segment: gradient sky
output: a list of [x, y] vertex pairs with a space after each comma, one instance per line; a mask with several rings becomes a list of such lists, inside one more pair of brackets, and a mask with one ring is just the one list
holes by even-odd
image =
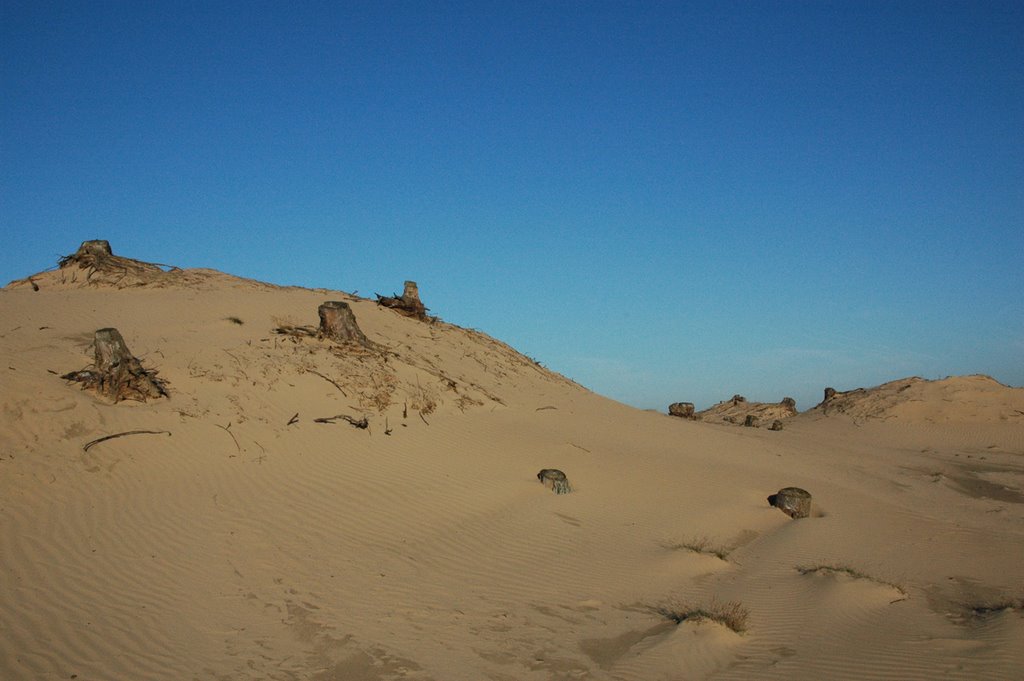
[[444, 320], [485, 331], [600, 393], [646, 409], [691, 400], [701, 408], [739, 393], [763, 402], [794, 396], [802, 410], [817, 403], [826, 384], [844, 390], [903, 377], [985, 373], [1014, 386], [1024, 385], [1024, 4], [1017, 2], [231, 2], [0, 2], [0, 284], [48, 268], [87, 238], [108, 238], [116, 254], [185, 267], [208, 267], [276, 283], [390, 295], [415, 278], [425, 303]]

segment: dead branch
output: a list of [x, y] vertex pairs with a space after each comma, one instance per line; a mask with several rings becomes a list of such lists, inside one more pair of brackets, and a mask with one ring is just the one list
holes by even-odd
[[86, 443], [83, 447], [83, 451], [88, 451], [93, 446], [108, 440], [130, 435], [143, 434], [166, 434], [171, 437], [171, 431], [133, 430], [110, 435], [99, 438]]
[[286, 425], [290, 426], [297, 422], [298, 422], [299, 418], [298, 419], [299, 415], [297, 412], [287, 423]]
[[332, 424], [340, 419], [346, 421], [355, 427], [361, 429], [367, 429], [369, 426], [368, 418], [364, 417], [358, 420], [350, 416], [341, 414], [329, 417], [323, 417], [314, 419], [314, 422]]

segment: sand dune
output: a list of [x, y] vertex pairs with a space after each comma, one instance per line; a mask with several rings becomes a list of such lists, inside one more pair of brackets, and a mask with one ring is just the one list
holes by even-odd
[[[418, 321], [346, 293], [270, 286], [206, 270], [133, 270], [131, 282], [74, 264], [11, 284], [0, 293], [0, 597], [0, 679], [631, 679], [1014, 679], [1024, 667], [1024, 428], [1020, 391], [981, 377], [902, 381], [847, 394], [787, 421], [785, 430], [730, 428], [635, 410], [589, 392], [481, 333], [438, 321]], [[87, 365], [94, 330], [118, 327], [132, 352], [167, 381], [170, 398], [113, 404], [58, 377]], [[317, 306], [328, 299], [348, 302], [372, 349], [273, 332], [283, 326], [315, 325]], [[814, 494], [813, 517], [794, 521], [766, 503], [767, 495], [792, 484]], [[565, 470], [575, 491], [558, 496], [537, 482], [541, 467]], [[368, 428], [314, 419], [339, 415], [368, 420]], [[155, 431], [110, 439], [83, 450], [91, 440], [128, 431]]]
[[1024, 389], [1008, 387], [987, 376], [973, 375], [930, 381], [915, 377], [896, 380], [868, 389], [857, 389], [829, 394], [813, 411], [824, 415], [843, 414], [856, 418], [890, 419], [905, 423], [1002, 423], [1024, 425]]

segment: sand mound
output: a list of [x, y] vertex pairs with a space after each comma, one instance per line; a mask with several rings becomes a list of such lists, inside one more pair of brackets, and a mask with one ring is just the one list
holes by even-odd
[[707, 409], [696, 413], [695, 418], [699, 420], [711, 423], [724, 423], [743, 426], [747, 424], [749, 417], [753, 418], [752, 425], [759, 427], [767, 427], [772, 425], [774, 421], [787, 419], [798, 414], [795, 402], [790, 398], [785, 398], [778, 403], [766, 403], [749, 401], [742, 396], [736, 395], [731, 399], [718, 403]]
[[988, 376], [974, 375], [932, 380], [914, 377], [896, 380], [871, 388], [832, 393], [827, 389], [825, 399], [807, 414], [828, 416], [840, 414], [859, 419], [884, 419], [910, 423], [1024, 423], [1024, 389], [1006, 386]]
[[146, 262], [113, 254], [109, 243], [103, 240], [90, 240], [82, 243], [76, 253], [59, 258], [57, 269], [44, 271], [10, 282], [4, 289], [13, 290], [29, 288], [35, 291], [44, 290], [70, 290], [82, 288], [111, 289], [174, 287], [200, 289], [210, 289], [220, 286], [230, 286], [260, 289], [276, 289], [280, 287], [203, 268], [183, 269], [175, 266]]
[[[593, 394], [482, 333], [409, 316], [345, 293], [259, 285], [210, 271], [197, 279], [132, 264], [123, 280], [109, 281], [108, 263], [72, 264], [0, 294], [0, 679], [438, 680], [863, 679], [1008, 679], [1024, 668], [1020, 546], [1024, 540], [1024, 437], [1016, 420], [970, 429], [934, 424], [919, 428], [838, 418], [792, 419], [784, 432], [717, 426], [635, 410]], [[166, 380], [167, 398], [116, 403], [59, 378], [84, 366], [96, 329], [118, 328], [132, 353]], [[336, 343], [312, 334], [274, 332], [313, 325], [324, 300], [347, 302], [368, 344]], [[767, 504], [766, 496], [791, 485], [813, 494], [811, 518], [794, 520]], [[556, 494], [538, 480], [538, 471], [554, 467], [571, 479], [571, 494]], [[970, 394], [1010, 395], [968, 376]]]

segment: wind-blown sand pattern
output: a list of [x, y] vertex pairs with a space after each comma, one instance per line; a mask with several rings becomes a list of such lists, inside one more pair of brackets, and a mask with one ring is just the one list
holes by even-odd
[[[636, 410], [595, 395], [477, 331], [411, 318], [346, 293], [270, 286], [206, 270], [134, 272], [130, 284], [65, 268], [17, 282], [0, 292], [0, 679], [432, 679], [437, 681], [538, 679], [1013, 679], [1024, 670], [1024, 392], [978, 376], [931, 382], [909, 379], [844, 397], [846, 409], [815, 409], [787, 420], [785, 430], [729, 428]], [[58, 377], [85, 366], [94, 330], [119, 328], [133, 353], [166, 380], [170, 398], [112, 404]], [[349, 302], [371, 350], [272, 331], [283, 326], [316, 325], [317, 306], [329, 299]], [[812, 517], [794, 521], [764, 500], [787, 485], [813, 493]], [[747, 616], [739, 632], [711, 619], [665, 617], [665, 613], [740, 603]], [[554, 495], [536, 477], [543, 467], [566, 471], [574, 493]], [[340, 415], [367, 419], [369, 428], [313, 420]], [[136, 430], [157, 431], [111, 439], [82, 450], [102, 436]]]

